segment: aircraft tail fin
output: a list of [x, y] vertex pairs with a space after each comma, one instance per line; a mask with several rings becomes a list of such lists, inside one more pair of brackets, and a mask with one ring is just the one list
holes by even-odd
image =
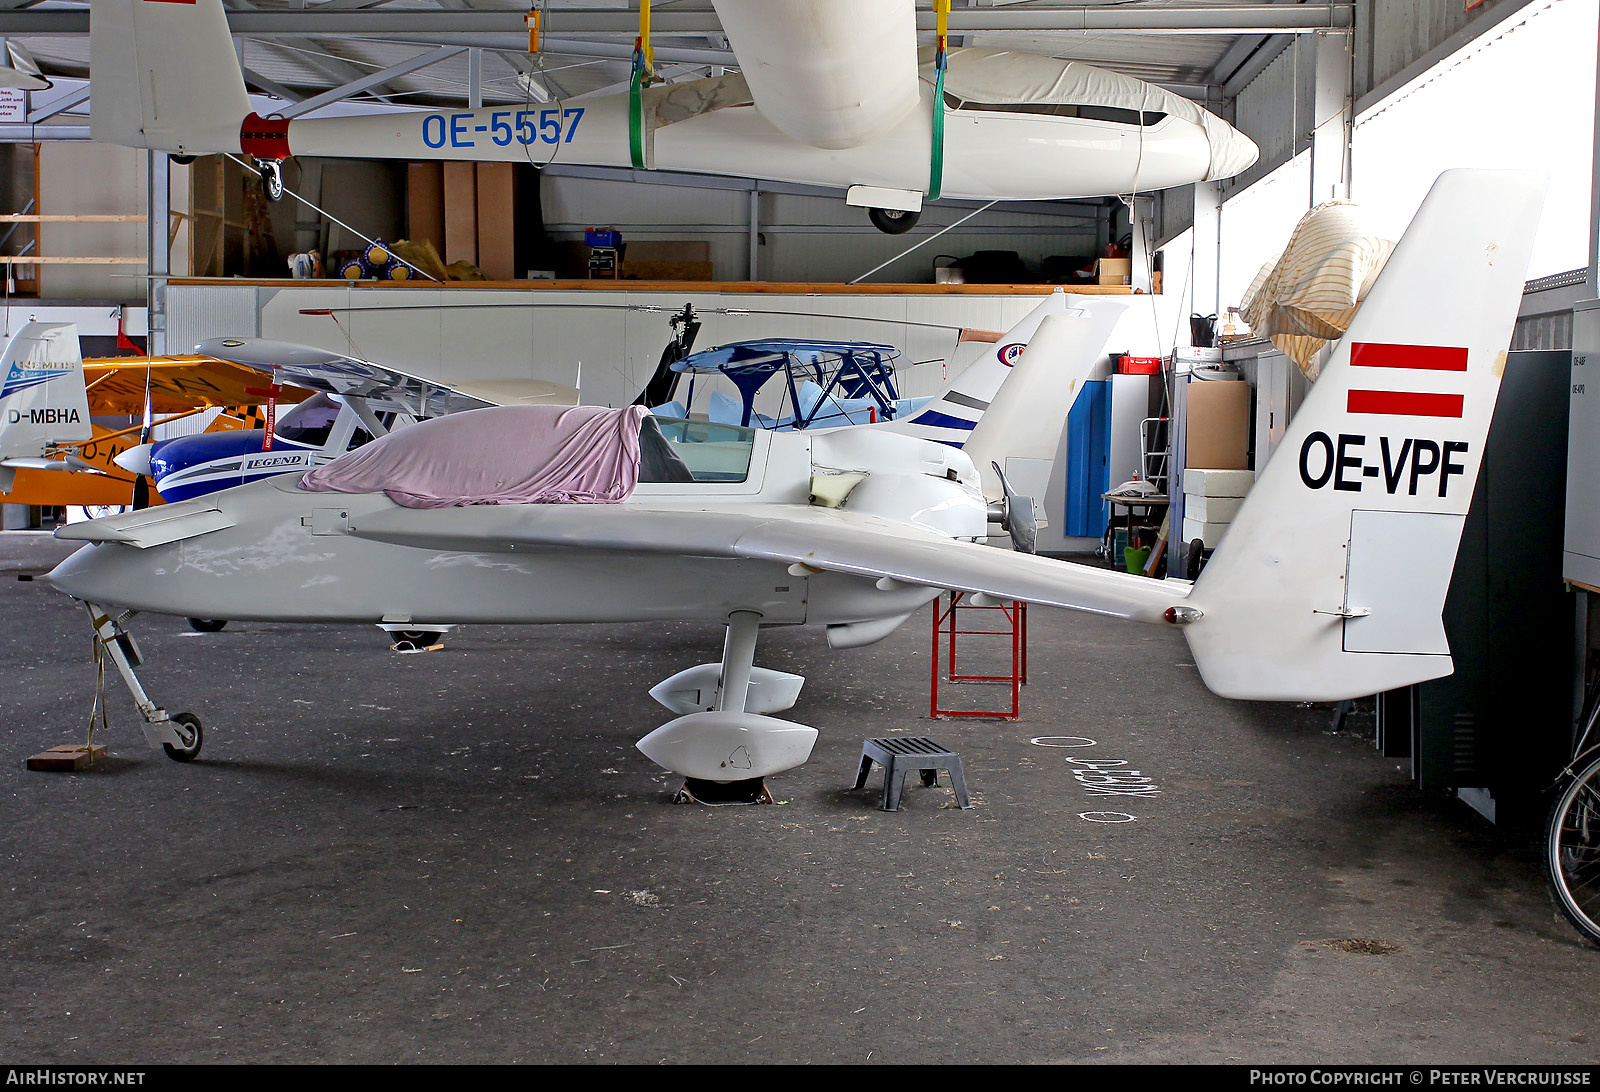
[[910, 417], [870, 426], [881, 430], [904, 433], [957, 446], [964, 444], [978, 421], [988, 409], [1045, 318], [1051, 315], [1064, 315], [1068, 311], [1066, 295], [1058, 288], [1001, 337], [991, 349], [961, 372], [943, 393]]
[[1106, 299], [1094, 302], [1082, 315], [1062, 314], [1045, 316], [1012, 371], [974, 427], [963, 449], [972, 459], [982, 477], [985, 496], [998, 499], [1004, 491], [992, 465], [998, 463], [1018, 493], [1033, 496], [1040, 526], [1046, 526], [1043, 503], [1065, 421], [1094, 363], [1104, 355], [1106, 343], [1126, 306]]
[[221, 0], [192, 0], [180, 4], [155, 0], [91, 0], [91, 136], [96, 141], [189, 155], [241, 151], [241, 125], [252, 111]]
[[93, 437], [76, 324], [29, 322], [16, 333], [0, 357], [0, 493], [9, 491], [17, 468], [39, 460], [54, 445], [86, 442]]
[[1546, 186], [1543, 176], [1526, 172], [1458, 170], [1440, 175], [1197, 582], [1179, 616], [1207, 687], [1226, 697], [1275, 700], [1340, 700], [1441, 677], [1453, 669], [1441, 615], [1498, 392]]

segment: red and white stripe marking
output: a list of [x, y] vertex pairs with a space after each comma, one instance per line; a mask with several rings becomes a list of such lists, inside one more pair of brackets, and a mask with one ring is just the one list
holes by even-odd
[[[1350, 362], [1352, 366], [1429, 372], [1466, 373], [1468, 350], [1459, 347], [1403, 345], [1375, 343], [1355, 343], [1352, 347]], [[1348, 393], [1347, 410], [1352, 413], [1455, 418], [1463, 417], [1464, 395], [1452, 393], [1351, 388]]]

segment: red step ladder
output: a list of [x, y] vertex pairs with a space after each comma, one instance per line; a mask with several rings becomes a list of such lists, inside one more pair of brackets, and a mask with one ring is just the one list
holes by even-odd
[[[1026, 604], [1021, 601], [974, 604], [969, 593], [953, 591], [947, 597], [934, 600], [930, 715], [936, 719], [947, 717], [976, 717], [998, 719], [1017, 719], [1020, 715], [1020, 689], [1027, 681], [1027, 623]], [[957, 665], [957, 636], [1010, 640], [1011, 668], [1009, 675], [960, 674]], [[969, 710], [940, 707], [941, 678], [948, 683], [1009, 683], [1011, 694], [1010, 710]], [[972, 641], [964, 642], [970, 650]]]

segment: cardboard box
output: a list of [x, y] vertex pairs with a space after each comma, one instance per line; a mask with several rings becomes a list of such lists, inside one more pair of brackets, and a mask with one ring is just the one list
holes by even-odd
[[628, 243], [620, 275], [625, 279], [648, 280], [683, 280], [708, 281], [713, 279], [709, 241], [637, 240]]
[[1186, 445], [1185, 467], [1248, 470], [1248, 451], [1250, 388], [1244, 381], [1213, 381], [1191, 381], [1187, 386], [1185, 427]]
[[1100, 285], [1127, 285], [1131, 283], [1131, 258], [1102, 258], [1095, 261], [1096, 283]]

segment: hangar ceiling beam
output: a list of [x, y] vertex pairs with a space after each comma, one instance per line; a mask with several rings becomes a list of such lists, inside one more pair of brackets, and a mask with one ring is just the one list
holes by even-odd
[[[321, 0], [315, 8], [325, 11], [366, 9], [380, 6], [389, 2], [389, 0]], [[300, 4], [304, 6], [305, 0], [299, 0]]]
[[[330, 79], [342, 83], [352, 82], [366, 76], [369, 72], [335, 55], [329, 44], [311, 38], [285, 37], [261, 43], [268, 46], [290, 51], [297, 60], [320, 71]], [[381, 85], [371, 89], [373, 96], [384, 99], [395, 93], [394, 89]]]
[[441, 46], [434, 50], [395, 64], [297, 103], [279, 112], [282, 118], [292, 119], [322, 107], [345, 99], [391, 80], [432, 65], [463, 52], [463, 47]]
[[[368, 71], [341, 58], [332, 44], [307, 37], [285, 36], [267, 44], [294, 51], [302, 62], [317, 69], [337, 84], [361, 79]], [[221, 0], [226, 15], [249, 14], [260, 10], [255, 0]], [[371, 89], [372, 95], [386, 101], [396, 90], [384, 84]], [[235, 47], [242, 68], [244, 63], [243, 42], [236, 36]]]
[[26, 120], [29, 124], [36, 124], [66, 111], [88, 100], [90, 96], [90, 87], [82, 86], [58, 95], [42, 103], [27, 113]]
[[301, 100], [301, 95], [241, 64], [241, 70], [247, 86], [266, 93], [289, 103], [295, 103]]
[[[1256, 74], [1285, 46], [1283, 41], [1274, 41], [1271, 35], [1247, 35], [1232, 44], [1208, 73], [1206, 82], [1222, 86], [1225, 98], [1236, 94], [1237, 86], [1230, 92], [1229, 87], [1234, 85], [1242, 67], [1248, 62], [1260, 60], [1260, 66], [1253, 69]], [[1267, 0], [1271, 4], [1290, 3], [1294, 0]]]
[[[538, 78], [538, 65], [523, 49], [513, 48], [498, 54], [500, 58], [514, 73], [535, 80], [542, 88], [544, 81]], [[485, 10], [479, 7], [480, 0], [433, 0], [440, 8], [453, 11], [466, 11]], [[339, 3], [343, 6], [367, 7], [374, 3], [382, 3], [388, 0], [329, 0], [329, 4], [324, 4], [325, 9], [333, 3]], [[556, 96], [549, 94], [546, 87], [547, 98], [539, 101], [545, 101]]]
[[[1037, 5], [1015, 8], [957, 8], [950, 15], [949, 28], [952, 33], [988, 32], [1119, 31], [1165, 34], [1295, 34], [1353, 27], [1353, 4], [1337, 3], [1219, 6], [1196, 5], [1155, 8]], [[459, 34], [515, 34], [527, 39], [523, 12], [470, 9], [443, 11], [364, 9], [328, 11], [325, 6], [314, 9], [267, 10], [231, 9], [227, 17], [233, 33], [255, 37], [327, 35], [386, 37], [396, 34], [431, 35], [441, 42]], [[545, 32], [553, 36], [581, 34], [635, 35], [638, 27], [638, 13], [631, 10], [582, 9], [547, 13]], [[87, 10], [0, 11], [0, 33], [60, 37], [88, 34], [89, 14]], [[652, 32], [658, 35], [721, 35], [721, 25], [714, 12], [665, 10], [652, 14]], [[932, 11], [917, 13], [918, 30], [931, 31], [935, 25]]]
[[56, 125], [0, 124], [0, 144], [33, 143], [48, 141], [87, 141], [91, 138], [88, 124]]

